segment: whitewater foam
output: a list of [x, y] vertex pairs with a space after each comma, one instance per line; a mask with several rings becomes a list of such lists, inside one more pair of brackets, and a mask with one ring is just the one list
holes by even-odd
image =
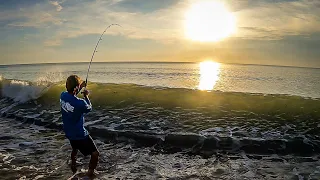
[[5, 97], [9, 98], [15, 101], [15, 102], [24, 103], [30, 100], [33, 100], [38, 98], [49, 88], [48, 84], [45, 85], [33, 84], [29, 82], [17, 80], [9, 80], [6, 82], [2, 81], [2, 96]]

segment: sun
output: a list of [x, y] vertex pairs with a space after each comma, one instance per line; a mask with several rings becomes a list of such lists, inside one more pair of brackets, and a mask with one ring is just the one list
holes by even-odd
[[208, 42], [216, 42], [228, 37], [235, 32], [236, 28], [236, 21], [234, 15], [230, 12], [227, 9], [222, 3], [216, 0], [206, 0], [193, 4], [187, 12], [185, 16], [185, 34], [187, 38], [195, 41]]

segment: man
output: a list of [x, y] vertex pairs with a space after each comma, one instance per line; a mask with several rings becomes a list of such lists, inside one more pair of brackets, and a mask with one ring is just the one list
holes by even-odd
[[72, 161], [71, 168], [74, 174], [77, 171], [76, 166], [76, 157], [78, 150], [85, 156], [91, 155], [89, 167], [87, 174], [87, 176], [92, 177], [94, 174], [94, 169], [96, 168], [98, 161], [99, 153], [94, 142], [88, 132], [84, 127], [84, 114], [89, 112], [92, 110], [92, 106], [88, 96], [89, 92], [85, 89], [82, 93], [84, 97], [83, 99], [79, 98], [76, 96], [82, 88], [86, 86], [85, 82], [81, 83], [81, 79], [76, 75], [72, 75], [67, 78], [66, 87], [67, 91], [61, 93], [60, 100], [62, 116], [63, 126], [64, 131], [66, 136], [69, 140], [72, 147], [71, 159]]

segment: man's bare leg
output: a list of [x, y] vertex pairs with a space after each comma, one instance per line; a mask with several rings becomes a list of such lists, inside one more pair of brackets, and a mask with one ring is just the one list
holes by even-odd
[[89, 164], [89, 168], [87, 174], [89, 176], [93, 176], [94, 174], [94, 170], [97, 166], [98, 161], [99, 157], [99, 153], [100, 152], [96, 151], [92, 153], [91, 156], [90, 162]]
[[76, 163], [76, 157], [78, 150], [74, 150], [74, 148], [71, 153], [71, 169], [74, 174], [77, 172]]

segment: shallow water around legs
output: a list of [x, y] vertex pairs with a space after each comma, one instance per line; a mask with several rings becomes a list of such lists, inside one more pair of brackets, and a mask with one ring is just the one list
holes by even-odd
[[[237, 155], [218, 154], [206, 159], [199, 156], [191, 156], [180, 153], [167, 154], [155, 153], [152, 148], [138, 148], [130, 144], [120, 143], [116, 144], [104, 143], [102, 139], [94, 139], [101, 154], [97, 171], [97, 179], [104, 179], [190, 179], [297, 179], [320, 179], [320, 165], [319, 156], [308, 157], [268, 155], [256, 155], [241, 153]], [[62, 132], [48, 129], [39, 126], [21, 123], [15, 120], [0, 118], [0, 131], [2, 132], [0, 136], [0, 173], [1, 179], [7, 180], [12, 179], [66, 179], [71, 176], [71, 171], [69, 167], [69, 156], [71, 149], [69, 143], [65, 138]], [[80, 154], [77, 159], [78, 163], [78, 170], [86, 171], [89, 159], [88, 157], [84, 157]]]

